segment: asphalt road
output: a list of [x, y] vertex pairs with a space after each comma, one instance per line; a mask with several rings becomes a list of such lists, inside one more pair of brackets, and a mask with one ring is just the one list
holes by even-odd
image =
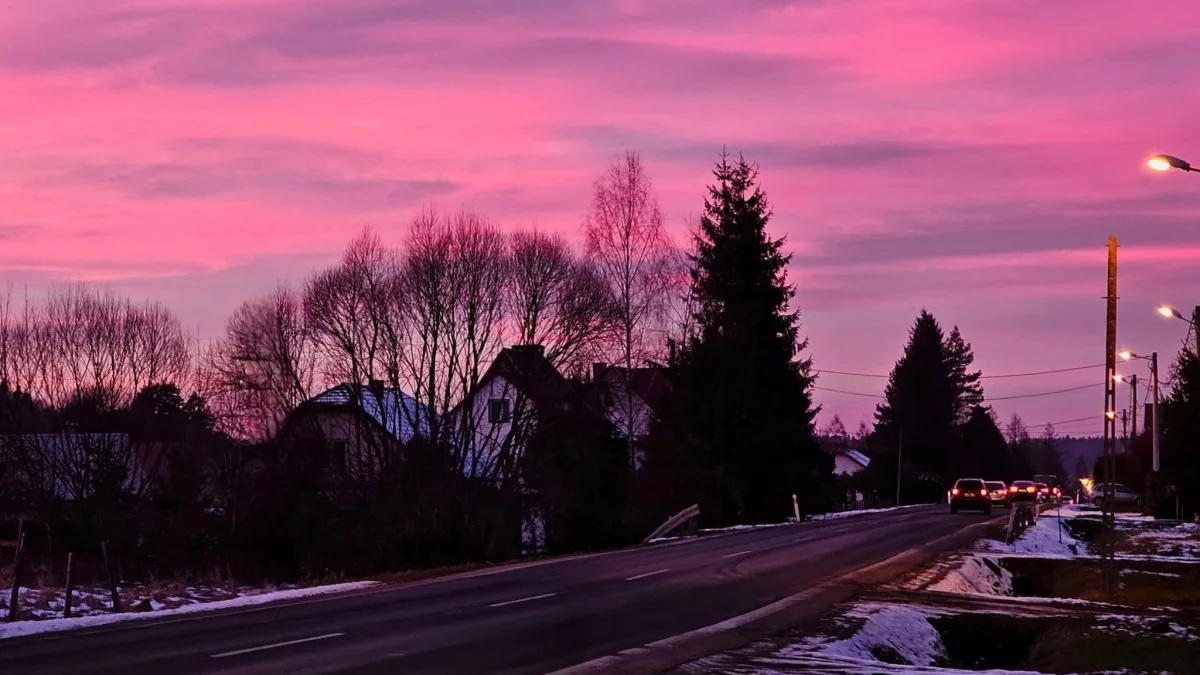
[[977, 514], [950, 515], [944, 505], [710, 536], [598, 555], [522, 566], [510, 570], [255, 609], [112, 624], [102, 627], [0, 641], [0, 672], [27, 675], [94, 674], [98, 675], [234, 673], [544, 673], [729, 619], [809, 588], [824, 579], [882, 560], [986, 518]]

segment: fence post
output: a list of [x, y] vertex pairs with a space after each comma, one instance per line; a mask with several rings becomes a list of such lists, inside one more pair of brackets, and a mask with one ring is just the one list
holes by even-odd
[[110, 582], [112, 606], [111, 611], [115, 613], [121, 612], [120, 599], [118, 588], [118, 581], [114, 572], [114, 567], [113, 560], [109, 550], [108, 541], [101, 541], [105, 565]]
[[11, 622], [16, 621], [19, 615], [19, 594], [23, 557], [25, 537], [24, 526], [24, 521], [22, 521], [18, 536], [13, 569], [13, 579], [10, 594], [9, 609], [7, 617], [7, 621]]
[[73, 572], [73, 552], [69, 552], [66, 569], [66, 584], [65, 593], [64, 618], [70, 618], [72, 609], [74, 581]]
[[798, 504], [798, 500], [797, 495], [793, 492], [792, 497], [795, 519], [798, 524], [800, 521], [800, 514]]

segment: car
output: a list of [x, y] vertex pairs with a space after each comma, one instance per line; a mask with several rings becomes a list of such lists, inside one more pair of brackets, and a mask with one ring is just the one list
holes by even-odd
[[1009, 504], [1009, 495], [1007, 485], [1002, 481], [985, 481], [985, 486], [988, 491], [988, 495], [993, 505], [996, 506], [1007, 507]]
[[1033, 502], [1037, 500], [1037, 494], [1038, 490], [1037, 486], [1033, 481], [1023, 480], [1019, 480], [1009, 484], [1009, 497], [1010, 503], [1024, 502]]
[[[1121, 484], [1112, 484], [1113, 500], [1114, 505], [1121, 506], [1142, 506], [1144, 503], [1143, 499], [1139, 493]], [[1092, 502], [1097, 505], [1103, 504], [1104, 500], [1108, 493], [1107, 484], [1096, 484], [1093, 488], [1091, 494]]]
[[957, 481], [951, 490], [950, 501], [950, 513], [957, 513], [960, 509], [979, 510], [986, 514], [991, 514], [992, 502], [989, 496], [989, 491], [982, 479], [974, 478], [962, 478]]
[[1037, 501], [1050, 501], [1053, 497], [1053, 493], [1050, 486], [1046, 483], [1035, 483], [1037, 490]]

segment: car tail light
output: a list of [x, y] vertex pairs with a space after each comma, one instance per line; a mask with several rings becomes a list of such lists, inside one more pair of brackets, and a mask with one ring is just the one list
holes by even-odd
[[983, 489], [980, 491], [980, 495], [982, 496], [986, 496], [990, 493], [989, 492], [987, 489]]
[[1012, 486], [1008, 489], [1010, 493], [1016, 493], [1018, 492], [1018, 488], [1016, 486]]
[[1028, 487], [1027, 490], [1028, 493], [1035, 493], [1036, 489], [1035, 487]]
[[1061, 495], [1061, 491], [1058, 487], [1054, 488], [1054, 494], [1057, 495]]
[[951, 492], [952, 495], [958, 495], [960, 491], [958, 488], [953, 488]]

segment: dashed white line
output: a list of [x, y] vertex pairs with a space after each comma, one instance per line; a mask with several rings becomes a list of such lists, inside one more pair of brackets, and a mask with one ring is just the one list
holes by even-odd
[[304, 643], [328, 639], [345, 635], [344, 633], [338, 632], [317, 636], [271, 644], [216, 654], [210, 655], [210, 658], [221, 658], [240, 655], [255, 652]]
[[626, 581], [634, 581], [646, 578], [660, 574], [670, 571], [670, 568], [664, 568], [658, 570], [644, 573], [627, 578]]
[[494, 608], [517, 604], [556, 596], [558, 593], [548, 593], [514, 600], [491, 604], [487, 607]]
[[748, 554], [754, 552], [750, 550], [742, 551], [721, 556], [723, 558], [729, 558], [743, 555]]

